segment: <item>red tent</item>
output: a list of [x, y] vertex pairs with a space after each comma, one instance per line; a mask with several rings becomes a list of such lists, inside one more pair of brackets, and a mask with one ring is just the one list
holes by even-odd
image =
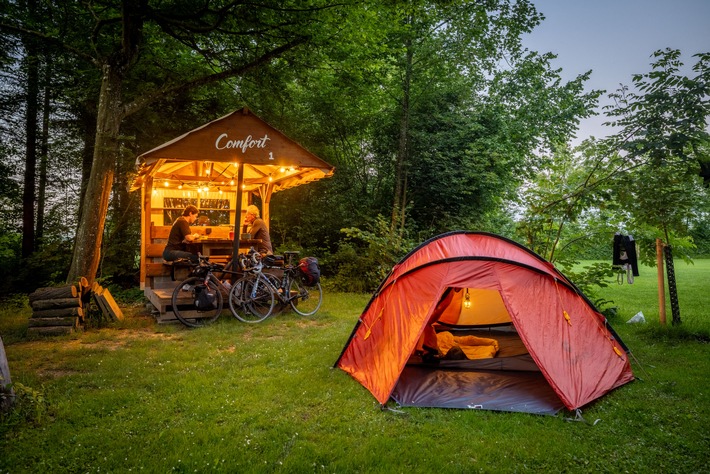
[[[420, 245], [395, 266], [368, 303], [336, 364], [367, 388], [383, 406], [391, 398], [401, 405], [483, 409], [553, 414], [563, 408], [577, 409], [633, 379], [626, 347], [606, 321], [579, 289], [551, 264], [530, 250], [508, 239], [488, 233], [457, 231], [438, 236]], [[452, 344], [464, 352], [449, 353]]]

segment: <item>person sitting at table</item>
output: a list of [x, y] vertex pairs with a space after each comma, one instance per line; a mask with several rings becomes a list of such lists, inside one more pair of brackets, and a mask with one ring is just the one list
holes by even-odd
[[245, 224], [249, 226], [247, 232], [251, 234], [251, 239], [261, 239], [261, 243], [256, 244], [256, 248], [259, 253], [268, 255], [273, 254], [269, 233], [265, 222], [259, 217], [260, 213], [258, 207], [254, 205], [249, 205], [246, 211]]
[[183, 258], [188, 259], [194, 263], [198, 263], [198, 256], [188, 251], [187, 250], [187, 244], [199, 239], [200, 233], [191, 233], [190, 225], [194, 223], [198, 215], [198, 209], [192, 205], [188, 205], [183, 212], [182, 216], [175, 220], [171, 229], [166, 246], [163, 253], [163, 259], [166, 261], [174, 261]]

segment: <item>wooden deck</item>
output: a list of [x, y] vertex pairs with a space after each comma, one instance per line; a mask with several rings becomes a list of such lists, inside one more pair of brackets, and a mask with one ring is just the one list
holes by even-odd
[[[172, 309], [172, 296], [175, 285], [171, 288], [165, 288], [155, 289], [147, 288], [143, 291], [145, 295], [156, 310], [154, 315], [158, 323], [172, 323], [179, 322]], [[188, 292], [185, 292], [178, 301], [179, 304], [191, 304], [192, 302]], [[230, 311], [227, 300], [227, 295], [223, 293], [224, 300], [223, 313]], [[191, 312], [184, 312], [189, 318]], [[199, 314], [195, 311], [194, 317]]]
[[[179, 322], [172, 309], [172, 296], [174, 289], [178, 284], [178, 282], [163, 278], [161, 284], [160, 288], [144, 288], [144, 294], [151, 304], [155, 309], [154, 315], [158, 324]], [[228, 301], [228, 292], [222, 288], [223, 302], [223, 310], [222, 315], [230, 312]], [[289, 305], [283, 306], [277, 300], [277, 305], [273, 312], [278, 313], [290, 309]], [[191, 304], [187, 291], [179, 300], [179, 303]], [[281, 278], [283, 277], [283, 271], [279, 269], [268, 269], [267, 272], [272, 273]]]

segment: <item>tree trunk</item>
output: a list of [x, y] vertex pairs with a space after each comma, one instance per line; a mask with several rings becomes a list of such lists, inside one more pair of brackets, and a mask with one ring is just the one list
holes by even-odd
[[405, 74], [403, 83], [402, 108], [401, 113], [399, 139], [398, 148], [396, 157], [395, 176], [395, 186], [394, 193], [391, 226], [391, 231], [393, 235], [399, 226], [400, 235], [404, 228], [406, 185], [406, 162], [409, 148], [408, 144], [410, 109], [410, 91], [411, 87], [413, 54], [410, 41], [407, 41], [406, 48], [406, 55]]
[[45, 201], [47, 178], [48, 152], [50, 105], [51, 86], [50, 88], [51, 76], [51, 58], [49, 54], [45, 54], [45, 74], [44, 87], [42, 130], [41, 138], [40, 161], [37, 206], [37, 217], [35, 237], [35, 250], [37, 250], [43, 237], [44, 229], [44, 219]]
[[95, 102], [92, 101], [85, 104], [85, 107], [80, 111], [79, 115], [83, 139], [82, 158], [82, 165], [81, 182], [79, 194], [79, 208], [77, 214], [77, 219], [83, 214], [83, 208], [84, 198], [91, 171], [97, 128], [97, 122], [96, 115], [98, 107]]
[[[39, 55], [38, 40], [32, 36], [27, 36], [23, 41], [26, 53], [27, 67], [27, 86], [25, 130], [26, 134], [26, 147], [23, 198], [23, 223], [22, 246], [22, 257], [27, 258], [33, 253], [35, 245], [34, 219], [35, 213], [35, 188], [37, 151], [36, 147], [37, 137], [37, 126], [39, 79], [38, 73], [39, 67]], [[28, 0], [27, 7], [30, 18], [35, 17], [36, 4], [35, 0]]]
[[121, 97], [122, 77], [117, 69], [107, 64], [103, 68], [102, 82], [97, 117], [97, 127], [92, 167], [82, 202], [82, 211], [79, 221], [71, 267], [66, 282], [76, 281], [83, 276], [92, 283], [99, 267], [102, 238], [114, 176], [116, 162], [118, 154], [118, 137], [122, 118], [121, 109]]

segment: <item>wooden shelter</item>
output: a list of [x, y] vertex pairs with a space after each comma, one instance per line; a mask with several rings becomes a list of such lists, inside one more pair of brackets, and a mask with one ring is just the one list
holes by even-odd
[[[206, 252], [227, 259], [240, 249], [240, 230], [246, 207], [257, 196], [261, 202], [261, 215], [268, 227], [270, 218], [269, 206], [273, 193], [331, 176], [335, 168], [319, 158], [252, 113], [245, 107], [184, 134], [141, 155], [136, 160], [137, 174], [130, 191], [141, 190], [141, 248], [140, 285], [153, 304], [164, 299], [155, 295], [175, 286], [170, 269], [162, 260], [162, 255], [172, 223], [189, 204], [195, 205], [200, 212], [198, 221], [192, 230], [205, 234], [210, 229], [209, 238], [204, 242]], [[233, 241], [228, 239], [232, 230], [236, 236]], [[159, 307], [162, 315], [165, 306], [161, 303]]]

